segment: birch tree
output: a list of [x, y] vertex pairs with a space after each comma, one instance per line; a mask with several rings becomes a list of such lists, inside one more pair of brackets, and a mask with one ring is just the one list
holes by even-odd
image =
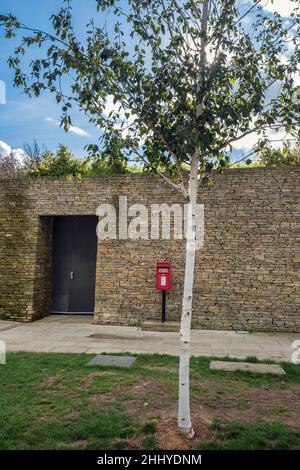
[[[182, 194], [189, 207], [183, 299], [182, 305], [178, 426], [183, 433], [191, 438], [194, 434], [190, 414], [189, 391], [190, 338], [195, 260], [195, 207], [199, 185], [211, 184], [214, 176], [232, 164], [230, 157], [233, 144], [252, 135], [255, 146], [240, 159], [247, 159], [273, 141], [285, 138], [292, 139], [299, 134], [299, 100], [294, 98], [299, 86], [299, 6], [297, 0], [290, 0], [289, 4], [294, 5], [294, 12], [285, 19], [265, 8], [266, 3], [259, 0], [244, 2], [230, 0], [95, 0], [96, 11], [85, 30], [74, 31], [72, 0], [64, 0], [59, 12], [50, 16], [49, 29], [44, 30], [35, 25], [28, 25], [10, 14], [0, 14], [0, 23], [8, 39], [20, 34], [20, 43], [8, 61], [14, 72], [14, 83], [30, 96], [37, 96], [47, 91], [53, 94], [62, 111], [61, 124], [67, 131], [71, 125], [72, 107], [78, 107], [99, 130], [99, 142], [92, 142], [87, 148], [92, 158], [100, 160], [110, 155], [129, 161], [138, 161], [148, 171], [155, 173]], [[25, 53], [33, 46], [37, 57], [28, 64]], [[188, 179], [183, 175], [187, 169]]]

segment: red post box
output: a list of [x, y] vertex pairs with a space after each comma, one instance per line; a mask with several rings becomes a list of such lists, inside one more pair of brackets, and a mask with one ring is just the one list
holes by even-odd
[[172, 266], [170, 262], [157, 262], [156, 271], [156, 287], [158, 290], [165, 291], [171, 290], [171, 274]]

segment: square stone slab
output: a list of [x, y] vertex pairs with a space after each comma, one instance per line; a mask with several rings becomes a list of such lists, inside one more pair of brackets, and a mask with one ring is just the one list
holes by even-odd
[[280, 375], [284, 375], [286, 374], [280, 365], [272, 364], [264, 364], [241, 362], [236, 362], [214, 361], [210, 361], [210, 370], [221, 370], [231, 372], [237, 371], [237, 370], [250, 372], [257, 373]]
[[127, 356], [105, 355], [97, 355], [86, 365], [91, 366], [99, 365], [104, 366], [114, 366], [126, 368], [130, 368], [135, 361], [136, 359], [135, 357]]

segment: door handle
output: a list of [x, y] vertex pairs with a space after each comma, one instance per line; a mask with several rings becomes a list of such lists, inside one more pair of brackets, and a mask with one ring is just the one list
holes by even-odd
[[72, 270], [70, 273], [70, 279], [73, 280], [74, 278], [74, 273]]

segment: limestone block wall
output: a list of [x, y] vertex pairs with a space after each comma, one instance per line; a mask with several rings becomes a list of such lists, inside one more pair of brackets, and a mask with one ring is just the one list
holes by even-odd
[[18, 320], [23, 321], [30, 317], [32, 312], [33, 278], [32, 268], [35, 264], [34, 255], [35, 251], [34, 234], [32, 230], [35, 227], [31, 220], [27, 195], [28, 186], [24, 181], [21, 185], [15, 181], [11, 182], [1, 181], [0, 186], [0, 318], [11, 320]]
[[[194, 295], [193, 326], [203, 328], [283, 331], [300, 332], [300, 168], [257, 168], [230, 170], [218, 176], [213, 186], [199, 190], [199, 201], [205, 205], [205, 245], [197, 252]], [[49, 178], [0, 181], [0, 318], [30, 321], [48, 313], [51, 293], [52, 223], [54, 215], [95, 215], [98, 204], [111, 203], [117, 208], [120, 195], [128, 197], [128, 204], [183, 203], [181, 195], [158, 178], [148, 175], [112, 175], [71, 181]], [[168, 295], [167, 317], [171, 320], [180, 318], [184, 265], [184, 241], [178, 240], [107, 240], [98, 242], [96, 281], [95, 323], [137, 325], [144, 319], [160, 318], [161, 298], [155, 287], [155, 266], [157, 260], [171, 261], [173, 266], [173, 289]]]

